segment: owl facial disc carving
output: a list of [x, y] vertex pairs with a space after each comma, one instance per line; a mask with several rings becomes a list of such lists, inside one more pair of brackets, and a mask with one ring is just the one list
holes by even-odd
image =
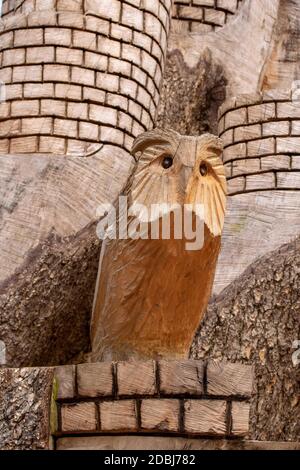
[[201, 249], [188, 251], [186, 247], [186, 239], [128, 239], [105, 240], [102, 245], [91, 327], [92, 360], [117, 360], [165, 358], [186, 358], [194, 335], [204, 314], [211, 292], [223, 228], [226, 202], [226, 179], [221, 159], [222, 147], [221, 141], [215, 136], [207, 134], [199, 137], [187, 137], [170, 130], [155, 129], [140, 136], [134, 142], [132, 152], [138, 162], [122, 193], [128, 197], [128, 204], [138, 203], [150, 208], [151, 204], [189, 205], [195, 213], [199, 203], [204, 209], [204, 241]]

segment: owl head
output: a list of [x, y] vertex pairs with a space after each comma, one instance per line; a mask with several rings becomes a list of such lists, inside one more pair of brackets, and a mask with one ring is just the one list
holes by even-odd
[[226, 203], [226, 179], [223, 164], [221, 158], [223, 147], [220, 139], [214, 135], [206, 134], [199, 137], [188, 137], [171, 130], [154, 129], [139, 136], [133, 143], [132, 153], [136, 160], [136, 167], [130, 183], [130, 196], [133, 202], [149, 207], [152, 204], [188, 204], [194, 207], [202, 205], [204, 209], [204, 221], [213, 236], [217, 236], [221, 234], [223, 228]]

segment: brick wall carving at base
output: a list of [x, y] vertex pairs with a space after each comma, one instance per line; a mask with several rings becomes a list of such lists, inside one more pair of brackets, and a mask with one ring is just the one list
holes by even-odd
[[[24, 400], [30, 396], [31, 406], [23, 410], [19, 420], [7, 419], [7, 400], [11, 399], [7, 391], [7, 370], [0, 370], [0, 391], [2, 412], [0, 422], [0, 433], [6, 437], [1, 440], [0, 448], [45, 448], [49, 445], [53, 448], [63, 447], [66, 438], [69, 446], [76, 444], [76, 436], [83, 435], [85, 439], [91, 438], [90, 446], [96, 436], [113, 436], [117, 434], [125, 437], [134, 434], [138, 436], [193, 437], [202, 440], [210, 447], [209, 440], [218, 438], [225, 443], [228, 439], [245, 440], [248, 434], [250, 403], [253, 392], [252, 367], [238, 364], [185, 360], [187, 361], [161, 361], [105, 363], [94, 363], [65, 366], [53, 368], [11, 369], [9, 388], [11, 394], [19, 385], [19, 377], [27, 377], [23, 384], [28, 385]], [[35, 427], [35, 433], [30, 441], [20, 432], [25, 422], [28, 429]], [[10, 414], [16, 413], [19, 401], [10, 400]], [[43, 378], [43, 391], [35, 389], [34, 382]], [[15, 438], [19, 433], [20, 439]]]
[[243, 437], [247, 435], [249, 418], [250, 400], [252, 392], [252, 366], [241, 366], [237, 364], [217, 364], [213, 362], [206, 365], [201, 361], [190, 360], [181, 362], [166, 361], [138, 363], [97, 363], [57, 368], [58, 394], [58, 425], [56, 436], [61, 436], [87, 432], [92, 434], [111, 433], [150, 433], [223, 437]]

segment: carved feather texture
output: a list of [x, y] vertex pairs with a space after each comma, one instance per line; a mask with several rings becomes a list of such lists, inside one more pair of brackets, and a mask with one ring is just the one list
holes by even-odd
[[[223, 148], [221, 142], [217, 137], [209, 135], [203, 135], [197, 141], [197, 149], [194, 169], [187, 188], [187, 203], [194, 204], [203, 204], [204, 208], [204, 220], [211, 233], [215, 236], [221, 235], [224, 224], [226, 201], [226, 195], [227, 191], [226, 180], [223, 164], [220, 156]], [[199, 170], [203, 162], [207, 167], [207, 175], [202, 176]]]
[[[200, 137], [185, 137], [173, 131], [154, 130], [139, 137], [132, 146], [134, 154], [141, 152], [135, 172], [131, 181], [131, 185], [129, 194], [132, 202], [142, 203], [148, 207], [152, 204], [166, 203], [171, 204], [190, 204], [194, 207], [202, 203], [204, 210], [204, 220], [211, 233], [215, 236], [219, 236], [222, 232], [224, 222], [226, 202], [226, 178], [221, 158], [222, 148], [221, 140], [215, 136], [206, 134]], [[167, 170], [162, 167], [162, 161], [165, 156], [172, 156], [173, 164], [171, 168]], [[201, 176], [200, 167], [204, 162], [208, 170], [207, 175]]]

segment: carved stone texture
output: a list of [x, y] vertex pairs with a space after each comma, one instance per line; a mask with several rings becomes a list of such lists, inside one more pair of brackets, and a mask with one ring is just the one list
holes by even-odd
[[[255, 366], [255, 394], [251, 402], [249, 438], [261, 440], [300, 440], [299, 367], [293, 365], [293, 356], [296, 352], [292, 344], [299, 339], [300, 330], [299, 313], [299, 301], [300, 279], [299, 275], [300, 257], [300, 238], [295, 241], [253, 263], [243, 275], [230, 285], [210, 303], [192, 348], [192, 357], [200, 359], [209, 358], [219, 359], [224, 358], [232, 362], [237, 361]], [[233, 424], [233, 429], [240, 429], [240, 423]]]
[[[105, 240], [100, 258], [99, 273], [91, 330], [93, 360], [122, 360], [135, 357], [144, 358], [166, 357], [171, 359], [187, 357], [192, 338], [209, 299], [218, 254], [226, 204], [226, 185], [224, 171], [220, 156], [223, 150], [217, 137], [207, 134], [198, 138], [184, 137], [175, 132], [156, 129], [139, 137], [134, 143], [133, 154], [139, 154], [139, 159], [124, 194], [128, 197], [128, 208], [133, 204], [143, 204], [152, 214], [150, 218], [151, 225], [140, 227], [140, 233], [146, 233], [147, 237]], [[153, 204], [164, 204], [179, 206], [181, 220], [173, 213], [168, 239], [163, 239], [161, 230], [156, 240], [150, 232], [154, 225], [162, 224], [162, 214], [153, 214]], [[196, 230], [196, 243], [192, 246], [188, 244], [187, 226], [183, 229], [183, 208], [185, 204], [191, 205], [194, 221], [199, 224]], [[140, 225], [140, 220], [129, 217], [126, 223], [129, 234], [134, 223]], [[205, 212], [198, 217], [196, 211], [200, 204]], [[120, 212], [118, 228], [124, 221], [124, 213]], [[170, 163], [166, 168], [163, 163], [168, 156]], [[174, 237], [174, 225], [177, 233]], [[178, 228], [182, 235], [178, 237]]]
[[118, 394], [122, 396], [123, 395], [151, 395], [155, 394], [157, 390], [156, 381], [156, 365], [154, 361], [149, 361], [147, 362], [138, 364], [134, 363], [123, 362], [117, 363], [117, 380]]
[[100, 425], [102, 431], [133, 431], [137, 429], [137, 419], [136, 404], [134, 400], [121, 400], [123, 401], [105, 402], [100, 403]]
[[[72, 398], [70, 392], [63, 398], [61, 392], [70, 387], [70, 366], [56, 368], [55, 387], [57, 399], [57, 426], [52, 432], [55, 440], [66, 434], [73, 435], [84, 432], [91, 435], [117, 432], [124, 435], [133, 432], [137, 435], [144, 434], [177, 435], [213, 436], [214, 438], [222, 436], [242, 438], [249, 433], [249, 400], [252, 395], [252, 382], [253, 372], [251, 367], [239, 364], [224, 363], [220, 364], [209, 362], [213, 367], [206, 371], [202, 361], [188, 360], [179, 361], [136, 361], [112, 363], [104, 362], [75, 365], [75, 381], [71, 382], [76, 391]], [[209, 374], [216, 385], [212, 390], [205, 384]], [[110, 383], [114, 384], [113, 390]]]
[[0, 450], [48, 449], [50, 444], [50, 405], [53, 377], [53, 370], [48, 368], [29, 368], [25, 369], [0, 369]]
[[187, 400], [185, 403], [185, 415], [184, 428], [187, 433], [192, 434], [203, 434], [219, 436], [225, 435], [227, 430], [226, 421], [226, 402], [218, 400], [203, 400], [199, 401], [193, 400]]
[[[0, 154], [15, 153], [33, 153], [76, 154], [85, 153], [91, 143], [103, 142], [130, 150], [133, 139], [142, 132], [153, 127], [164, 63], [170, 19], [170, 1], [155, 0], [144, 2], [142, 9], [137, 2], [130, 5], [122, 0], [114, 0], [109, 6], [99, 1], [61, 2], [34, 2], [26, 0], [21, 4], [15, 3], [14, 8], [9, 15], [7, 4], [3, 4], [4, 16], [0, 33], [2, 48], [0, 78], [6, 85], [6, 103], [1, 107]], [[7, 102], [12, 107], [7, 114]]]
[[175, 0], [174, 2], [172, 28], [173, 32], [179, 34], [190, 33], [188, 32], [205, 34], [216, 30], [222, 27], [230, 21], [234, 17], [243, 1], [244, 0]]
[[95, 431], [97, 427], [96, 407], [96, 403], [89, 403], [81, 402], [83, 403], [70, 404], [66, 404], [62, 406], [61, 413], [61, 421], [62, 431], [66, 432], [79, 431]]
[[112, 364], [97, 364], [79, 364], [77, 367], [77, 375], [78, 395], [86, 397], [105, 396], [111, 396], [113, 392], [113, 387]]
[[184, 394], [201, 395], [203, 392], [203, 377], [204, 369], [203, 362], [199, 361], [185, 361], [159, 361], [160, 381], [160, 391], [165, 394]]
[[180, 405], [179, 400], [163, 399], [151, 399], [147, 400], [142, 400], [141, 407], [141, 428], [158, 432], [163, 430], [164, 431], [179, 431], [179, 417]]

